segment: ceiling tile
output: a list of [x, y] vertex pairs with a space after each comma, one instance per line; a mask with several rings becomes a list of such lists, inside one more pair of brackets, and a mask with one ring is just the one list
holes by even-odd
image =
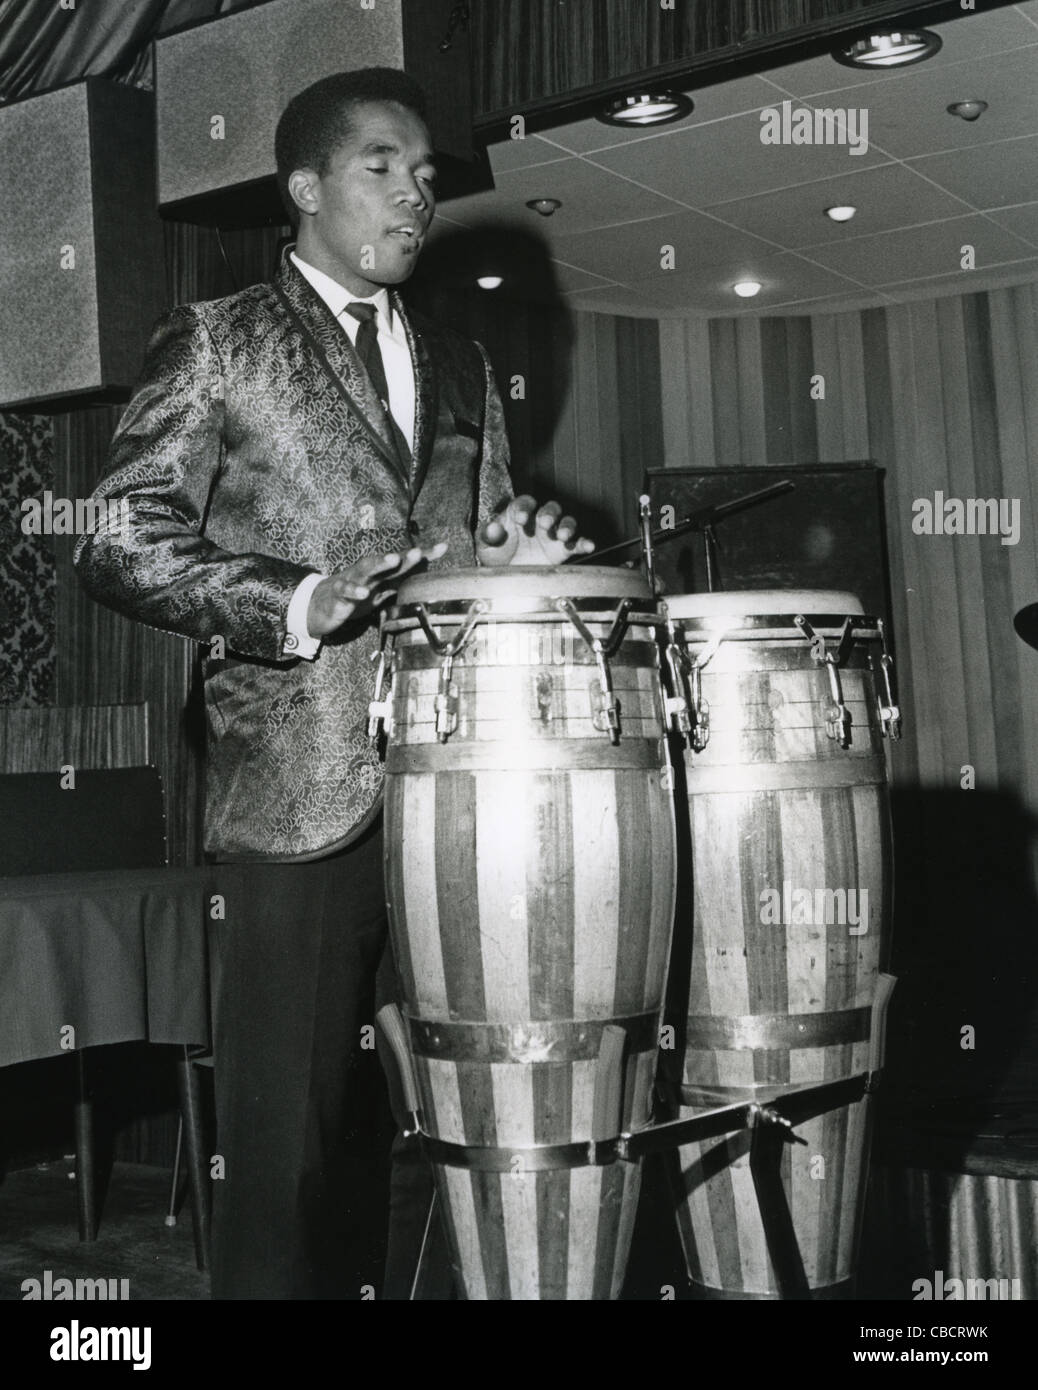
[[[695, 212], [682, 212], [630, 223], [601, 231], [593, 238], [582, 235], [556, 237], [553, 251], [559, 258], [617, 282], [627, 283], [633, 280], [658, 280], [662, 286], [676, 274], [688, 273], [694, 266], [697, 274], [711, 266], [728, 263], [735, 255], [748, 259], [775, 253], [772, 245]], [[661, 247], [673, 247], [672, 268], [663, 269]]]
[[[541, 224], [541, 230], [553, 237], [647, 217], [673, 210], [673, 202], [624, 180], [577, 157], [566, 157], [552, 163], [503, 173], [497, 178], [494, 190], [451, 201], [449, 205], [451, 219], [470, 226], [517, 219], [529, 219], [531, 227]], [[539, 197], [555, 197], [564, 205], [549, 220], [524, 207], [527, 201]]]
[[1038, 248], [1038, 200], [1013, 208], [1005, 208], [986, 214], [989, 218]]
[[671, 126], [626, 129], [613, 126], [591, 119], [540, 132], [543, 139], [574, 153], [588, 153], [596, 150], [629, 145], [685, 130], [736, 114], [753, 111], [774, 101], [775, 92], [769, 83], [758, 77], [750, 77], [706, 87], [684, 88], [694, 101], [695, 108], [691, 116]]
[[[765, 75], [769, 80], [795, 96], [803, 97], [843, 90], [850, 87], [897, 81], [915, 72], [954, 64], [980, 55], [1002, 53], [1021, 45], [1035, 42], [1036, 30], [1024, 15], [1009, 7], [986, 13], [964, 14], [947, 23], [927, 25], [942, 38], [942, 49], [933, 59], [895, 71], [868, 71], [843, 66], [827, 55], [770, 71]], [[1035, 12], [1034, 6], [1016, 7]]]
[[[693, 91], [694, 116], [673, 126], [625, 131], [588, 119], [490, 147], [496, 190], [445, 204], [442, 231], [477, 227], [506, 260], [536, 242], [539, 256], [553, 258], [558, 288], [572, 306], [639, 316], [800, 314], [944, 295], [1036, 278], [1038, 241], [1038, 0], [938, 25], [945, 46], [935, 60], [896, 72], [855, 72], [825, 57]], [[846, 143], [763, 145], [760, 110], [790, 105], [867, 110], [869, 149], [855, 156]], [[948, 102], [974, 95], [989, 101], [989, 110], [973, 124], [946, 113]], [[541, 219], [524, 208], [528, 197], [557, 196], [565, 205], [553, 218]], [[835, 225], [824, 217], [824, 207], [848, 201], [860, 209], [852, 223]], [[766, 286], [754, 300], [734, 300], [731, 283], [752, 275]], [[962, 244], [975, 245], [979, 268], [967, 273], [958, 266]], [[674, 246], [675, 269], [661, 269], [660, 247]], [[989, 218], [975, 215], [974, 208], [995, 210]]]
[[521, 140], [506, 140], [487, 147], [487, 152], [495, 179], [500, 175], [515, 170], [549, 163], [564, 157], [565, 153], [556, 146], [547, 143], [534, 135]]
[[553, 259], [551, 264], [559, 291], [563, 293], [570, 293], [588, 289], [604, 288], [616, 282], [608, 278], [590, 273], [578, 267]]
[[979, 209], [1012, 206], [1038, 198], [1038, 135], [1021, 139], [978, 147], [973, 149], [922, 157], [908, 162], [908, 166]]
[[[869, 142], [899, 159], [935, 152], [964, 149], [1038, 132], [1038, 41], [1030, 46], [999, 57], [997, 63], [978, 58], [946, 68], [908, 70], [899, 82], [887, 84], [867, 94]], [[988, 110], [975, 121], [969, 122], [948, 113], [947, 106], [953, 102], [978, 98], [988, 102]]]
[[[822, 244], [842, 244], [853, 237], [959, 215], [967, 210], [960, 200], [936, 187], [901, 164], [893, 163], [787, 190], [783, 190], [723, 204], [715, 213], [727, 223], [769, 239], [789, 249]], [[838, 225], [824, 215], [826, 207], [849, 203], [859, 209], [852, 221]]]
[[975, 247], [977, 271], [1029, 256], [1033, 248], [982, 216], [970, 215], [926, 226], [858, 238], [839, 246], [815, 247], [807, 254], [818, 263], [873, 286], [922, 277], [959, 274], [963, 293], [971, 289], [971, 271], [960, 269], [961, 247], [968, 244]]
[[713, 207], [729, 200], [841, 174], [852, 173], [887, 160], [870, 150], [854, 156], [848, 143], [799, 145], [764, 144], [760, 138], [764, 130], [759, 114], [749, 114], [659, 139], [595, 154], [594, 161], [657, 192], [699, 208]]

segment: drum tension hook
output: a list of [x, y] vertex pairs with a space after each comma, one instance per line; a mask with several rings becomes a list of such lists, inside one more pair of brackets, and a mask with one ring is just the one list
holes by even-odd
[[[374, 698], [369, 704], [368, 736], [371, 741], [376, 742], [380, 733], [380, 728], [384, 728], [387, 737], [392, 735], [392, 708], [391, 685], [393, 662], [393, 654], [391, 649], [387, 650], [385, 643], [385, 631], [383, 627], [379, 651], [372, 654], [372, 661], [378, 661], [375, 679]], [[390, 683], [390, 690], [384, 694], [384, 689], [387, 679]]]
[[628, 615], [633, 605], [630, 599], [623, 600], [618, 609], [609, 633], [604, 639], [593, 635], [581, 618], [573, 602], [566, 598], [556, 598], [555, 608], [567, 616], [594, 657], [599, 674], [598, 680], [591, 683], [590, 692], [593, 726], [601, 732], [608, 732], [612, 743], [617, 746], [620, 741], [620, 705], [613, 692], [609, 660], [619, 647], [628, 626]]
[[434, 701], [435, 727], [438, 741], [444, 744], [457, 727], [459, 694], [457, 684], [452, 680], [453, 664], [456, 657], [465, 646], [476, 624], [489, 608], [487, 601], [480, 599], [472, 603], [457, 634], [447, 642], [441, 639], [431, 626], [424, 604], [415, 604], [415, 614], [432, 649], [442, 660], [437, 694]]
[[690, 664], [687, 654], [678, 644], [675, 623], [670, 619], [667, 624], [668, 642], [665, 653], [670, 680], [670, 688], [674, 693], [665, 697], [665, 709], [674, 730], [687, 738], [693, 728], [690, 713], [691, 694], [688, 683]]
[[673, 687], [678, 693], [667, 701], [667, 708], [675, 721], [674, 726], [678, 732], [684, 734], [694, 752], [703, 752], [710, 739], [710, 707], [702, 692], [702, 673], [719, 649], [727, 634], [727, 629], [715, 634], [708, 644], [696, 658], [690, 657], [687, 648], [678, 643], [674, 620], [668, 620], [669, 640], [666, 653]]
[[826, 709], [826, 732], [828, 737], [838, 742], [841, 748], [849, 748], [851, 741], [851, 715], [844, 702], [839, 670], [852, 644], [854, 620], [851, 616], [846, 618], [836, 651], [827, 650], [824, 636], [817, 634], [805, 616], [798, 614], [793, 619], [795, 625], [810, 644], [812, 658], [818, 663], [825, 666], [828, 674], [832, 704]]
[[882, 646], [880, 666], [885, 702], [880, 704], [880, 716], [883, 733], [896, 742], [901, 736], [901, 717], [899, 707], [895, 701], [893, 689], [892, 672], [893, 662], [886, 648], [884, 624], [880, 618], [878, 625]]

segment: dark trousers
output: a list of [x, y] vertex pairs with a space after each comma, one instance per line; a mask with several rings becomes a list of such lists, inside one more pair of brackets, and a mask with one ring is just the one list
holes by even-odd
[[[432, 1191], [431, 1172], [414, 1145], [397, 1140], [390, 1193], [390, 1144], [402, 1115], [392, 1060], [386, 1061], [389, 1089], [373, 1044], [376, 1005], [397, 997], [387, 937], [381, 828], [376, 827], [341, 854], [302, 864], [257, 863], [226, 866], [225, 921], [217, 925], [218, 957], [214, 974], [214, 1036], [217, 1142], [213, 1168], [212, 1298], [220, 1299], [313, 1299], [408, 1298], [423, 1239]], [[418, 1297], [449, 1298], [451, 1286], [441, 1228], [437, 1220]]]
[[214, 1156], [212, 1297], [246, 1299], [363, 1298], [366, 1288], [381, 1290], [381, 1249], [388, 1198], [388, 1149], [392, 1133], [381, 1070], [373, 1046], [376, 976], [386, 939], [381, 833], [375, 831], [340, 855], [303, 864], [229, 865], [224, 923], [218, 928], [219, 956], [214, 1007], [217, 1152]]

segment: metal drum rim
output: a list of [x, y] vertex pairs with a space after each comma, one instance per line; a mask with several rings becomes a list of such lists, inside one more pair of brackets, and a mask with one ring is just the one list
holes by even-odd
[[557, 566], [491, 566], [444, 569], [409, 575], [402, 579], [398, 587], [398, 604], [429, 603], [487, 598], [496, 590], [503, 593], [510, 589], [513, 596], [540, 597], [551, 600], [557, 597], [583, 598], [596, 597], [604, 601], [636, 599], [651, 605], [654, 601], [647, 582], [641, 572], [619, 567], [581, 565], [577, 567], [561, 565]]
[[688, 613], [672, 612], [672, 616], [691, 617], [734, 617], [776, 613], [782, 615], [810, 612], [839, 613], [845, 616], [862, 616], [864, 611], [860, 599], [850, 591], [796, 588], [788, 590], [772, 589], [717, 591], [664, 596], [669, 609], [689, 608]]

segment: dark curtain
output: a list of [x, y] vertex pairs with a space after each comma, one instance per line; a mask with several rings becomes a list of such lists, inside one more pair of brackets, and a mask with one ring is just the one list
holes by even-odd
[[64, 0], [73, 8], [63, 9], [58, 0], [0, 0], [0, 102], [8, 102], [92, 76], [102, 76], [144, 87], [152, 87], [152, 39], [171, 29], [256, 5], [266, 0], [120, 0], [120, 4], [104, 0]]

